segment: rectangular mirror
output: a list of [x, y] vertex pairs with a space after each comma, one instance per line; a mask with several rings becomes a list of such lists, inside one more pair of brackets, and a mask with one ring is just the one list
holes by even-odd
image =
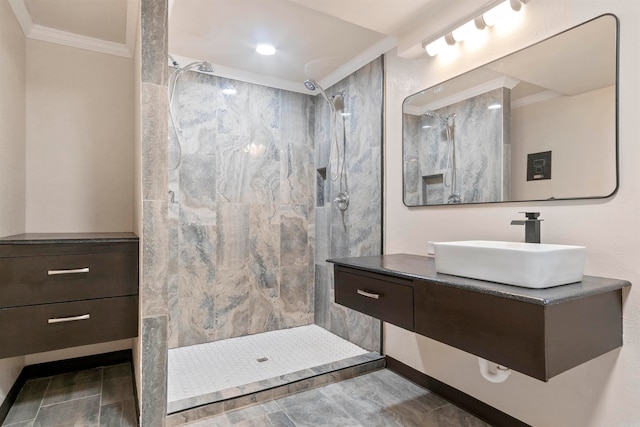
[[404, 204], [411, 206], [600, 198], [612, 196], [618, 188], [617, 151], [617, 99], [618, 21], [615, 16], [607, 14], [406, 98], [403, 104], [403, 178]]

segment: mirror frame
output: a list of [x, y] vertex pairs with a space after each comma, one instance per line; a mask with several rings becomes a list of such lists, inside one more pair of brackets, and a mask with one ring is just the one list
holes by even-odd
[[457, 204], [409, 205], [406, 203], [405, 180], [404, 141], [404, 119], [402, 126], [402, 194], [403, 204], [408, 208], [432, 208], [458, 206], [480, 206], [489, 204], [512, 203], [543, 202], [551, 202], [573, 200], [585, 200], [606, 199], [615, 195], [619, 189], [620, 183], [619, 142], [619, 89], [620, 39], [620, 20], [614, 13], [604, 13], [588, 20], [552, 35], [544, 39], [509, 53], [489, 62], [485, 63], [470, 70], [435, 84], [410, 95], [403, 100], [401, 114], [404, 114], [404, 106], [407, 99], [424, 91], [433, 88], [493, 63], [501, 60], [509, 56], [544, 42], [557, 36], [565, 33], [603, 17], [608, 16], [614, 18], [615, 26], [615, 109], [614, 139], [615, 149], [615, 187], [611, 193], [601, 196], [592, 196], [576, 197], [517, 200], [476, 202], [461, 203]]

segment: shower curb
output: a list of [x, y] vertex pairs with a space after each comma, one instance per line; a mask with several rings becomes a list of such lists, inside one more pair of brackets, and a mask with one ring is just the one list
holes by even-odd
[[203, 405], [167, 415], [166, 422], [166, 427], [175, 427], [184, 425], [225, 413], [274, 400], [279, 398], [352, 378], [367, 373], [384, 368], [386, 364], [384, 355], [376, 359], [346, 367], [340, 368], [327, 372], [323, 372], [316, 375], [291, 382], [286, 384], [208, 404]]

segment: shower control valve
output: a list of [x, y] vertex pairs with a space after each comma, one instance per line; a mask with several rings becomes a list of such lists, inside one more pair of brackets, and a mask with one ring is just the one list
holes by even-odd
[[346, 211], [349, 205], [349, 196], [347, 192], [341, 191], [334, 200], [333, 202], [336, 208], [341, 211]]

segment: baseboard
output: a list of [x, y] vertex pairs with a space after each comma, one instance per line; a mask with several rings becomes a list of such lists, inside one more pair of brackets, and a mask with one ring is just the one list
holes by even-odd
[[[80, 370], [112, 365], [121, 363], [132, 362], [132, 351], [129, 349], [107, 353], [87, 356], [26, 366], [23, 368], [4, 400], [0, 406], [0, 424], [2, 424], [7, 416], [11, 407], [15, 402], [21, 389], [27, 381], [31, 379], [62, 374]], [[135, 382], [135, 377], [133, 377], [134, 387], [136, 387]], [[136, 398], [137, 400], [137, 393], [135, 393]]]
[[0, 425], [3, 423], [7, 416], [11, 407], [16, 400], [20, 391], [26, 382], [27, 380], [23, 369], [20, 373], [13, 385], [7, 394], [4, 400], [0, 406]]
[[419, 371], [391, 357], [386, 356], [386, 368], [415, 383], [439, 395], [459, 407], [481, 419], [495, 427], [530, 427], [529, 425], [475, 398]]

